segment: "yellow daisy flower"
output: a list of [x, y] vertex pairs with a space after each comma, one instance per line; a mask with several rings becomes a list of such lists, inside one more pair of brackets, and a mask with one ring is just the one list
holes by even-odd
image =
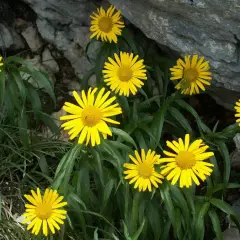
[[114, 42], [117, 43], [117, 35], [121, 35], [121, 28], [124, 28], [124, 22], [121, 21], [121, 17], [120, 16], [121, 12], [119, 11], [115, 13], [115, 8], [114, 6], [110, 6], [106, 12], [102, 7], [99, 9], [97, 9], [98, 13], [94, 13], [90, 16], [92, 19], [91, 24], [90, 31], [93, 32], [90, 38], [96, 37], [98, 41], [101, 36], [101, 40], [104, 41]]
[[158, 188], [158, 184], [162, 182], [163, 176], [155, 171], [154, 165], [159, 164], [160, 155], [156, 155], [155, 151], [149, 150], [148, 150], [147, 154], [146, 154], [144, 149], [141, 149], [141, 157], [137, 151], [135, 151], [135, 157], [129, 154], [129, 158], [132, 160], [133, 164], [131, 163], [126, 163], [122, 166], [129, 170], [124, 171], [124, 174], [126, 174], [125, 179], [131, 179], [129, 183], [130, 184], [134, 183], [135, 181], [134, 189], [138, 188], [140, 192], [141, 191], [146, 191], [147, 187], [149, 191], [152, 191], [152, 185]]
[[79, 133], [80, 135], [78, 142], [81, 145], [86, 139], [86, 144], [87, 146], [91, 139], [91, 145], [94, 146], [100, 144], [100, 137], [99, 132], [103, 135], [104, 139], [108, 135], [112, 136], [112, 133], [106, 122], [116, 124], [120, 124], [120, 123], [110, 118], [108, 118], [123, 113], [118, 103], [112, 104], [116, 99], [115, 95], [114, 97], [108, 98], [111, 93], [110, 91], [105, 92], [103, 87], [95, 97], [97, 88], [89, 88], [87, 95], [83, 89], [81, 93], [81, 99], [76, 91], [73, 91], [73, 95], [79, 105], [80, 106], [67, 102], [66, 101], [62, 109], [71, 114], [72, 115], [68, 115], [60, 117], [60, 120], [70, 120], [61, 125], [65, 130], [69, 130], [70, 140], [74, 139]]
[[132, 52], [131, 54], [124, 52], [120, 52], [120, 57], [116, 54], [114, 54], [115, 60], [109, 57], [108, 60], [110, 62], [105, 62], [104, 68], [103, 72], [105, 81], [110, 87], [111, 90], [122, 95], [129, 96], [130, 92], [134, 95], [137, 93], [137, 87], [141, 88], [144, 84], [142, 80], [147, 80], [145, 65], [143, 64], [143, 60], [138, 60], [139, 56], [138, 55], [134, 56]]
[[59, 196], [56, 190], [46, 189], [43, 198], [40, 192], [39, 188], [37, 188], [37, 192], [31, 189], [31, 195], [23, 195], [28, 200], [30, 204], [25, 204], [26, 211], [23, 215], [26, 219], [21, 223], [29, 223], [27, 230], [31, 230], [33, 234], [38, 235], [42, 227], [43, 235], [47, 236], [51, 230], [53, 235], [55, 233], [55, 229], [60, 230], [60, 225], [65, 223], [62, 220], [66, 219], [67, 210], [60, 209], [66, 205], [67, 205], [67, 202], [62, 202], [64, 196]]
[[207, 85], [211, 85], [210, 81], [212, 78], [212, 73], [208, 71], [210, 69], [209, 62], [210, 61], [204, 61], [204, 57], [199, 58], [198, 60], [198, 55], [194, 55], [192, 56], [185, 56], [184, 58], [184, 62], [181, 58], [177, 60], [177, 65], [170, 69], [172, 76], [170, 80], [182, 80], [174, 87], [177, 89], [181, 89], [181, 93], [191, 95], [200, 93], [199, 88], [205, 92], [205, 88], [204, 84]]
[[236, 112], [235, 117], [239, 118], [236, 120], [236, 121], [240, 127], [240, 98], [236, 103], [234, 109], [235, 107]]
[[163, 151], [167, 158], [161, 158], [159, 162], [165, 164], [160, 168], [163, 169], [160, 173], [167, 177], [167, 180], [171, 180], [171, 183], [174, 185], [180, 177], [180, 186], [181, 188], [185, 186], [188, 187], [192, 186], [192, 179], [198, 186], [200, 183], [198, 179], [199, 177], [202, 181], [206, 180], [206, 175], [210, 176], [213, 170], [211, 169], [214, 165], [205, 161], [215, 154], [212, 152], [205, 152], [209, 147], [203, 143], [202, 139], [196, 140], [190, 144], [190, 138], [189, 134], [185, 134], [185, 142], [180, 138], [176, 141], [171, 141], [173, 142], [167, 141], [166, 143], [168, 147], [172, 149], [175, 152], [173, 153], [167, 151]]
[[[3, 61], [3, 57], [1, 55], [0, 57], [0, 67], [3, 66], [3, 62], [1, 61]], [[2, 71], [0, 68], [0, 73]]]

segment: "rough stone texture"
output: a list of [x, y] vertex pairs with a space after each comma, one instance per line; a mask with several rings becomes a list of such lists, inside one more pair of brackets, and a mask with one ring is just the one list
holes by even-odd
[[[235, 228], [230, 228], [226, 229], [223, 233], [223, 240], [238, 240], [240, 239], [240, 235], [238, 230], [235, 226]], [[217, 240], [217, 238], [213, 239], [216, 240]]]
[[32, 52], [36, 52], [43, 47], [43, 42], [38, 33], [38, 31], [35, 27], [31, 26], [30, 26], [28, 27], [22, 31], [22, 35], [26, 41], [28, 45]]
[[48, 68], [50, 72], [55, 73], [59, 72], [59, 67], [57, 63], [53, 57], [49, 49], [47, 48], [45, 48], [42, 54], [42, 64], [47, 68]]
[[0, 48], [5, 49], [6, 49], [10, 48], [11, 50], [22, 49], [23, 49], [25, 45], [24, 44], [21, 38], [13, 28], [9, 27], [6, 25], [2, 23], [0, 23]]
[[110, 0], [110, 2], [122, 10], [122, 14], [136, 26], [142, 30], [148, 37], [155, 40], [161, 45], [167, 46], [181, 55], [197, 53], [205, 56], [209, 59], [214, 72], [215, 87], [224, 87], [231, 90], [240, 91], [240, 63], [239, 59], [240, 55], [240, 0], [231, 0], [227, 1], [223, 0], [126, 0], [122, 1], [118, 0]]
[[84, 49], [89, 40], [89, 16], [95, 8], [88, 0], [40, 0], [23, 0], [35, 11], [37, 15], [37, 24], [38, 30], [44, 40], [56, 46], [58, 50], [62, 51], [64, 55], [71, 63], [75, 70], [76, 75], [80, 78], [92, 67], [85, 55]]

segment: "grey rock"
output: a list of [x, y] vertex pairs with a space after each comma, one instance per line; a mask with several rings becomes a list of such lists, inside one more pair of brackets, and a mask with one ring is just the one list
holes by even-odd
[[238, 151], [240, 152], [240, 133], [237, 133], [233, 139], [235, 144]]
[[240, 168], [240, 153], [238, 149], [237, 149], [233, 151], [230, 156], [231, 167], [235, 169], [235, 170], [239, 170]]
[[239, 92], [235, 91], [234, 91], [220, 87], [212, 86], [208, 90], [209, 95], [220, 105], [221, 105], [227, 109], [231, 111], [234, 111], [234, 107], [235, 103], [239, 98]]
[[[84, 52], [86, 46], [89, 41], [89, 15], [96, 9], [89, 1], [85, 0], [44, 0], [40, 1], [36, 0], [24, 0], [36, 13], [38, 18], [37, 23], [38, 30], [42, 38], [53, 45], [62, 52], [65, 57], [70, 61], [72, 65], [75, 70], [76, 75], [80, 78], [82, 78], [86, 72], [90, 70], [92, 67], [91, 63], [87, 59], [85, 51]], [[94, 55], [96, 51], [95, 50], [90, 50], [89, 54]]]
[[36, 52], [41, 48], [42, 48], [44, 43], [43, 42], [38, 33], [38, 31], [35, 27], [31, 26], [28, 26], [23, 32], [22, 30], [22, 35], [25, 39], [28, 45], [32, 52]]
[[50, 50], [47, 48], [45, 48], [42, 54], [42, 64], [47, 68], [53, 73], [55, 73], [59, 72], [59, 67], [57, 63], [51, 54]]
[[238, 229], [236, 228], [229, 228], [223, 232], [223, 240], [238, 240], [240, 239], [240, 235]]
[[13, 50], [22, 49], [25, 47], [24, 43], [21, 38], [14, 29], [8, 26], [1, 23], [0, 24], [0, 48]]
[[195, 53], [205, 56], [210, 62], [214, 75], [214, 80], [213, 84], [218, 87], [222, 87], [240, 92], [240, 4], [239, 0], [232, 0], [228, 1], [222, 0], [200, 0], [196, 1], [184, 0], [127, 0], [123, 1], [115, 0], [110, 0], [110, 2], [120, 9], [125, 17], [144, 32], [146, 36], [156, 41], [161, 45], [167, 46], [178, 53], [182, 56]]

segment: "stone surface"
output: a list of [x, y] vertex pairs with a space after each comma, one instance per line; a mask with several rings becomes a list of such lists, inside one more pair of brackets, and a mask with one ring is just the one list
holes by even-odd
[[44, 44], [38, 33], [38, 31], [34, 26], [30, 26], [28, 27], [22, 31], [22, 35], [26, 41], [28, 45], [32, 52], [36, 52], [43, 47], [43, 43]]
[[69, 1], [63, 0], [23, 0], [35, 11], [37, 15], [37, 24], [38, 30], [44, 40], [54, 45], [58, 50], [62, 51], [64, 56], [70, 61], [72, 65], [75, 70], [76, 75], [80, 78], [82, 78], [86, 72], [92, 68], [92, 66], [89, 62], [84, 51], [85, 48], [89, 40], [89, 16], [96, 7], [92, 5], [90, 1], [86, 0], [73, 0]]
[[13, 28], [6, 25], [2, 23], [0, 23], [0, 48], [13, 50], [22, 49], [25, 47], [24, 43], [21, 38]]
[[59, 72], [59, 67], [57, 63], [53, 57], [49, 49], [47, 48], [46, 47], [42, 53], [42, 63], [45, 67], [49, 69], [50, 72], [55, 73]]
[[229, 228], [223, 232], [223, 240], [238, 240], [240, 239], [240, 235], [238, 229], [236, 228]]
[[210, 61], [214, 74], [214, 84], [218, 87], [222, 87], [240, 92], [240, 63], [239, 59], [240, 55], [240, 0], [171, 0], [126, 0], [122, 1], [116, 0], [110, 0], [118, 9], [122, 10], [122, 14], [136, 26], [142, 30], [149, 38], [153, 39], [161, 45], [167, 46], [181, 55], [197, 53], [205, 56]]

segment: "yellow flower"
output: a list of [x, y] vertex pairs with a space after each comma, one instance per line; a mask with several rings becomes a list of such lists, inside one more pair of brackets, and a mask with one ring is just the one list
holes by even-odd
[[131, 163], [125, 163], [123, 166], [129, 170], [124, 171], [124, 174], [126, 174], [125, 179], [131, 179], [129, 183], [130, 184], [134, 183], [135, 181], [134, 189], [138, 188], [139, 190], [140, 191], [144, 191], [148, 188], [149, 191], [152, 191], [152, 185], [158, 188], [158, 184], [162, 182], [163, 176], [155, 171], [154, 165], [159, 164], [160, 155], [155, 154], [155, 151], [149, 150], [148, 150], [147, 154], [146, 154], [144, 149], [141, 149], [141, 157], [137, 151], [135, 151], [135, 157], [129, 154], [129, 158], [132, 160], [133, 164]]
[[117, 93], [119, 92], [119, 95], [129, 96], [130, 91], [134, 96], [137, 92], [137, 87], [140, 88], [145, 84], [141, 81], [147, 79], [145, 65], [143, 64], [143, 60], [138, 60], [138, 55], [134, 56], [132, 52], [131, 54], [124, 52], [120, 52], [120, 57], [114, 53], [115, 61], [109, 57], [108, 59], [110, 63], [106, 62], [104, 68], [103, 72], [105, 80], [104, 81], [109, 85], [111, 90]]
[[207, 179], [205, 175], [210, 176], [213, 170], [209, 167], [213, 167], [214, 165], [205, 161], [215, 154], [212, 152], [205, 152], [209, 147], [205, 145], [201, 139], [197, 140], [190, 144], [190, 138], [189, 134], [185, 134], [185, 142], [180, 138], [176, 141], [169, 142], [169, 141], [166, 142], [168, 147], [172, 149], [174, 153], [169, 152], [164, 150], [164, 154], [169, 157], [161, 158], [159, 162], [165, 164], [160, 168], [163, 169], [160, 173], [167, 177], [167, 180], [171, 180], [171, 183], [174, 185], [180, 177], [180, 186], [181, 188], [185, 186], [188, 187], [192, 186], [192, 179], [198, 186], [200, 183], [197, 177], [199, 177], [203, 181]]
[[[3, 61], [2, 63], [3, 58], [4, 57], [0, 56], [0, 67], [3, 66]], [[0, 68], [0, 73], [2, 71]]]
[[209, 62], [210, 61], [204, 61], [204, 57], [201, 57], [198, 61], [198, 55], [195, 55], [191, 56], [185, 56], [184, 58], [184, 62], [181, 58], [177, 60], [177, 65], [176, 65], [172, 68], [170, 68], [172, 76], [170, 80], [182, 80], [176, 85], [175, 89], [181, 89], [181, 93], [190, 95], [200, 93], [199, 88], [204, 91], [205, 91], [204, 83], [206, 85], [211, 85], [210, 81], [212, 78], [212, 73], [208, 71], [210, 69]]
[[92, 19], [91, 24], [90, 31], [94, 33], [89, 37], [92, 38], [96, 36], [97, 40], [101, 37], [101, 40], [104, 41], [114, 42], [117, 43], [117, 35], [121, 35], [121, 28], [124, 28], [124, 22], [121, 21], [121, 17], [120, 16], [121, 12], [119, 11], [118, 11], [113, 15], [115, 8], [114, 6], [110, 6], [106, 12], [102, 7], [99, 9], [97, 9], [98, 13], [94, 13], [90, 16]]
[[236, 121], [240, 127], [240, 98], [236, 103], [234, 109], [235, 107], [236, 112], [235, 117], [239, 118], [236, 120]]
[[38, 235], [42, 227], [43, 235], [47, 236], [49, 233], [49, 228], [53, 235], [55, 233], [55, 229], [60, 230], [59, 224], [65, 224], [62, 220], [66, 219], [67, 210], [60, 209], [68, 203], [66, 202], [62, 202], [64, 196], [59, 196], [56, 190], [46, 189], [43, 198], [40, 192], [39, 188], [37, 188], [37, 192], [31, 190], [31, 195], [23, 195], [28, 200], [30, 204], [25, 204], [26, 211], [23, 215], [26, 219], [21, 223], [29, 223], [27, 230], [32, 229], [32, 234]]
[[117, 124], [121, 124], [116, 121], [108, 118], [123, 113], [118, 103], [112, 104], [116, 99], [115, 95], [114, 97], [108, 98], [111, 92], [107, 91], [105, 94], [105, 90], [103, 87], [95, 97], [95, 94], [98, 88], [89, 88], [87, 95], [83, 89], [81, 93], [81, 99], [76, 91], [73, 91], [73, 95], [79, 105], [80, 106], [67, 102], [66, 101], [62, 109], [71, 114], [72, 115], [68, 115], [60, 117], [60, 120], [70, 120], [61, 125], [65, 130], [69, 130], [70, 140], [74, 139], [79, 133], [80, 135], [78, 143], [81, 144], [86, 140], [86, 144], [87, 146], [91, 139], [91, 145], [94, 146], [100, 144], [100, 137], [99, 132], [103, 134], [104, 139], [108, 135], [112, 136], [112, 133], [106, 122]]

